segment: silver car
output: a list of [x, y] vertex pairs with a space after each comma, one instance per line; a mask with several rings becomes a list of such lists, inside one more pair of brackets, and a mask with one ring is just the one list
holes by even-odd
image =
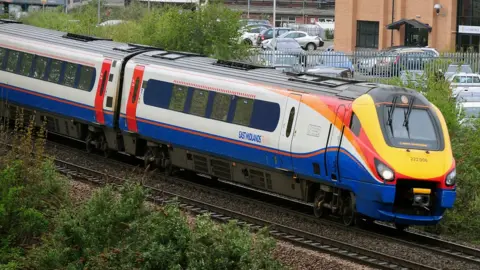
[[292, 38], [296, 40], [300, 45], [303, 49], [311, 51], [315, 50], [320, 47], [323, 47], [324, 43], [324, 42], [321, 37], [316, 36], [312, 36], [307, 33], [308, 32], [300, 31], [290, 31], [279, 36], [279, 38]]

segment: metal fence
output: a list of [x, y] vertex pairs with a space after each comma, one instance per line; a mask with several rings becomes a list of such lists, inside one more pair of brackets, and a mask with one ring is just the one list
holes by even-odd
[[[296, 50], [284, 50], [280, 51], [260, 50], [257, 51], [248, 59], [253, 63], [277, 68], [289, 71], [307, 71], [319, 67], [326, 67], [349, 68], [353, 73], [355, 78], [373, 81], [377, 81], [383, 78], [387, 78], [403, 76], [407, 73], [413, 73], [420, 74], [426, 71], [437, 71], [446, 72], [450, 64], [456, 64], [469, 65], [472, 73], [478, 73], [480, 70], [480, 53], [442, 53], [438, 55], [433, 51], [422, 53], [396, 53], [376, 51], [359, 51], [352, 53], [317, 51], [305, 51], [298, 49]], [[460, 71], [471, 71], [463, 69]]]

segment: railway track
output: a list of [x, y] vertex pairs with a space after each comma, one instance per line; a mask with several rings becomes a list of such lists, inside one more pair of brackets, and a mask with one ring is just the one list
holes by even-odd
[[[202, 213], [207, 211], [212, 213], [212, 217], [220, 221], [227, 221], [231, 219], [239, 219], [241, 223], [255, 229], [267, 226], [274, 228], [269, 231], [276, 238], [292, 242], [295, 244], [340, 256], [349, 260], [354, 261], [383, 269], [435, 269], [429, 267], [365, 249], [323, 237], [259, 219], [202, 202], [189, 199], [176, 194], [168, 194], [164, 192], [166, 197], [177, 197], [181, 199], [180, 207], [191, 212]], [[309, 207], [305, 206], [301, 208], [296, 203], [296, 207], [276, 198], [268, 198], [262, 195], [260, 199], [252, 198], [252, 193], [248, 193], [248, 197], [235, 194], [228, 185], [223, 186], [223, 190], [216, 187], [210, 187], [207, 182], [197, 183], [182, 178], [172, 177], [167, 178], [160, 176], [169, 182], [184, 184], [194, 187], [204, 192], [212, 193], [216, 196], [222, 196], [237, 200], [246, 200], [281, 211], [294, 217], [331, 226], [337, 227], [341, 230], [349, 230], [369, 236], [375, 236], [424, 249], [459, 260], [468, 261], [480, 265], [480, 250], [417, 233], [407, 232], [400, 234], [391, 226], [380, 224], [376, 224], [368, 230], [353, 227], [347, 228], [337, 222], [326, 219], [318, 219], [313, 216]], [[91, 183], [105, 184], [106, 179], [113, 179], [115, 183], [121, 181], [119, 177], [114, 177], [66, 162], [57, 160], [56, 164], [60, 172], [74, 176], [78, 174], [77, 180], [87, 179]], [[113, 161], [123, 166], [131, 166], [132, 170], [139, 167], [110, 158], [109, 162]], [[52, 142], [62, 148], [80, 150], [60, 143]], [[156, 193], [161, 192], [152, 185], [144, 185]]]
[[[227, 222], [231, 220], [237, 220], [239, 225], [248, 227], [254, 231], [267, 227], [269, 231], [270, 235], [280, 240], [287, 241], [300, 246], [341, 257], [348, 260], [380, 269], [435, 269], [428, 266], [362, 248], [353, 244], [343, 243], [333, 239], [316, 235], [278, 224], [263, 220], [258, 218], [192, 199], [176, 194], [162, 190], [150, 185], [143, 185], [150, 190], [149, 199], [156, 203], [167, 203], [177, 201], [180, 208], [189, 212], [196, 214], [200, 214], [209, 213], [212, 218], [221, 222]], [[83, 167], [67, 162], [56, 159], [54, 161], [57, 171], [61, 173], [72, 177], [73, 179], [98, 185], [103, 185], [107, 183], [120, 185], [126, 181], [117, 177]]]

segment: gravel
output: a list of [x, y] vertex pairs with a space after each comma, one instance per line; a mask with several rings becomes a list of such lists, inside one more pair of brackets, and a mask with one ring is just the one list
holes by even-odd
[[[366, 236], [321, 224], [305, 221], [299, 221], [298, 217], [290, 216], [280, 211], [273, 210], [267, 207], [250, 202], [233, 200], [232, 199], [214, 195], [183, 185], [172, 184], [159, 181], [157, 186], [167, 191], [215, 205], [221, 205], [222, 207], [284, 225], [308, 232], [332, 238], [345, 243], [350, 243], [368, 249], [401, 258], [420, 263], [427, 263], [432, 267], [443, 269], [478, 269], [477, 265], [471, 263], [455, 260], [449, 257], [441, 256], [437, 253], [372, 236]], [[60, 159], [74, 163], [95, 170], [106, 171], [110, 174], [120, 177], [124, 177], [131, 172], [131, 166], [122, 165], [120, 162], [111, 161], [99, 156], [89, 155], [80, 151], [60, 149], [54, 149], [49, 143], [47, 146], [47, 153], [54, 155]], [[141, 174], [134, 174], [131, 178], [136, 176], [137, 180]]]
[[327, 270], [331, 269], [356, 270], [376, 269], [366, 266], [360, 265], [326, 254], [299, 247], [287, 242], [277, 241], [274, 257], [280, 261], [285, 265], [294, 269], [318, 269]]

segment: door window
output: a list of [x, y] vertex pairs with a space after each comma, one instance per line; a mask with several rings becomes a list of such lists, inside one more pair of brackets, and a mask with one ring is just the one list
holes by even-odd
[[295, 114], [295, 107], [291, 107], [293, 108], [291, 109], [287, 125], [286, 135], [287, 139], [290, 135], [292, 130], [293, 122]]

